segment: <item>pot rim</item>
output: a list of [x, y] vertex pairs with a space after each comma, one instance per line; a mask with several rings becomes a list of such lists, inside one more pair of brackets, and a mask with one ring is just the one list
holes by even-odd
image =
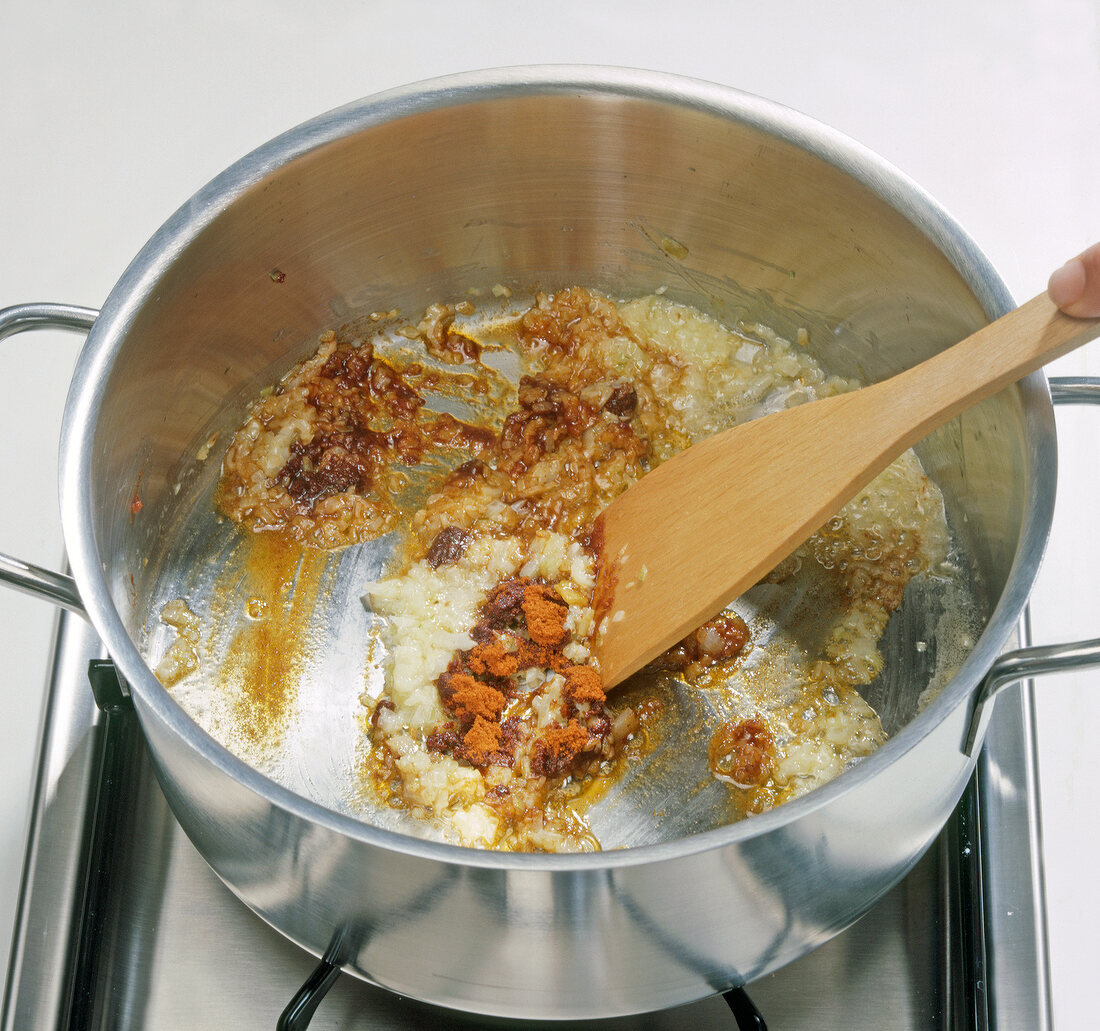
[[110, 593], [92, 530], [92, 434], [103, 403], [102, 387], [111, 372], [118, 347], [141, 308], [154, 296], [159, 280], [191, 242], [235, 200], [279, 167], [356, 132], [409, 115], [446, 107], [518, 96], [594, 93], [683, 106], [757, 128], [806, 150], [854, 178], [910, 221], [932, 241], [963, 278], [991, 320], [1016, 306], [1005, 285], [976, 244], [934, 199], [894, 166], [846, 135], [785, 106], [727, 86], [663, 72], [587, 65], [541, 65], [490, 69], [443, 76], [391, 89], [316, 116], [245, 155], [204, 186], [151, 237], [112, 289], [78, 359], [64, 413], [60, 443], [59, 488], [63, 530], [72, 571], [92, 623], [141, 705], [209, 762], [278, 808], [358, 841], [416, 857], [497, 870], [579, 871], [633, 866], [708, 851], [767, 833], [824, 807], [906, 753], [970, 697], [1015, 628], [1039, 564], [1053, 514], [1056, 454], [1053, 408], [1045, 377], [1036, 372], [1018, 384], [1026, 422], [1030, 488], [1015, 560], [998, 603], [971, 653], [934, 701], [865, 761], [809, 794], [757, 816], [669, 842], [594, 853], [550, 854], [495, 852], [431, 841], [379, 828], [334, 811], [282, 787], [241, 760], [199, 728], [151, 672], [125, 628]]

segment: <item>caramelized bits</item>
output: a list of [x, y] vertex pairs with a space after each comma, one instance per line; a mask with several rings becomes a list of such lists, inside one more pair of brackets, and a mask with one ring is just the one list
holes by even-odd
[[728, 721], [721, 723], [715, 731], [708, 748], [709, 767], [715, 776], [731, 782], [740, 788], [749, 788], [761, 785], [773, 768], [775, 747], [774, 738], [761, 718], [754, 717], [736, 722]]

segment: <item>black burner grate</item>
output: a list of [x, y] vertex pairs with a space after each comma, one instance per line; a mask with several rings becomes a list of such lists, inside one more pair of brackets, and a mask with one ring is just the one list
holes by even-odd
[[[306, 1031], [323, 999], [340, 975], [340, 967], [324, 957], [307, 980], [295, 995], [281, 1015], [277, 1024], [277, 1031]], [[766, 1022], [744, 989], [739, 987], [726, 991], [723, 995], [735, 1022], [737, 1031], [767, 1031]]]

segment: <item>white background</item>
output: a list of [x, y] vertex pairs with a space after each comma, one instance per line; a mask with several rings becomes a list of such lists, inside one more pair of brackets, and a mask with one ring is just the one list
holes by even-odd
[[[128, 262], [153, 231], [204, 182], [256, 145], [315, 114], [378, 90], [439, 74], [505, 64], [582, 62], [646, 67], [708, 78], [777, 100], [830, 124], [879, 152], [931, 192], [979, 242], [1020, 302], [1043, 289], [1050, 270], [1100, 236], [1100, 32], [1097, 0], [927, 0], [919, 4], [874, 0], [740, 2], [571, 0], [536, 5], [500, 0], [435, 5], [417, 0], [304, 4], [295, 0], [207, 0], [115, 3], [41, 0], [5, 7], [0, 60], [0, 305], [46, 300], [99, 306]], [[1083, 675], [1041, 684], [1041, 769], [1056, 1027], [1095, 1028], [1096, 928], [1100, 923], [1096, 786], [1100, 781], [1100, 681]], [[0, 400], [0, 549], [56, 567], [62, 554], [55, 489], [57, 428], [79, 337], [40, 333], [4, 342]], [[0, 699], [0, 962], [4, 959], [16, 893], [52, 615], [46, 603], [0, 589]], [[1038, 589], [1040, 641], [1100, 635], [1100, 543], [1096, 542], [1098, 412], [1061, 416], [1063, 473], [1054, 538]], [[1100, 343], [1059, 362], [1055, 371], [1100, 374]]]

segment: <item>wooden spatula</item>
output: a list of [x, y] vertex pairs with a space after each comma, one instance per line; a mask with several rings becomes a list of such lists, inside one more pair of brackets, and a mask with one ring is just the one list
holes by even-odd
[[732, 428], [696, 444], [650, 472], [616, 499], [601, 515], [603, 558], [598, 594], [608, 616], [605, 633], [595, 648], [606, 688], [619, 683], [725, 607], [792, 552], [899, 455], [963, 410], [1100, 334], [1100, 319], [1075, 319], [1061, 314], [1045, 293], [928, 360], [896, 376], [860, 390], [801, 405]]

